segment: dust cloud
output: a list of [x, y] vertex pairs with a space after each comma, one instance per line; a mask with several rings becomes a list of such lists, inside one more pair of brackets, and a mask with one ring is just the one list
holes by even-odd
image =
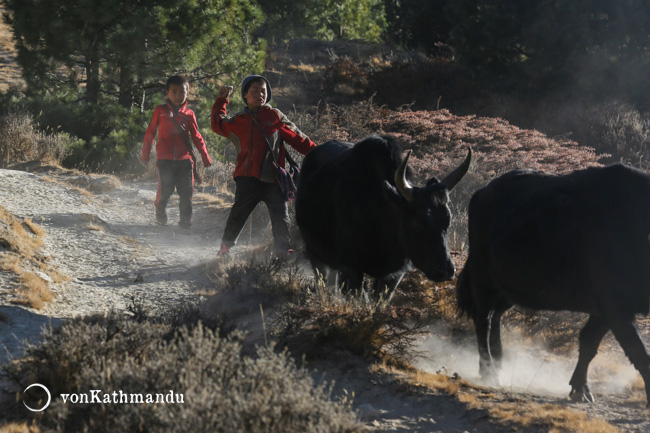
[[[504, 354], [502, 366], [499, 376], [500, 388], [505, 391], [567, 397], [571, 390], [569, 382], [577, 361], [577, 334], [575, 351], [567, 357], [554, 354], [540, 342], [525, 337], [515, 331], [510, 330], [502, 335], [502, 339]], [[450, 330], [443, 327], [431, 328], [431, 334], [424, 339], [418, 349], [422, 356], [416, 364], [417, 368], [430, 373], [439, 373], [447, 375], [457, 374], [462, 378], [478, 385], [489, 385], [482, 382], [479, 373], [479, 357], [475, 338], [466, 338], [463, 342], [453, 338]], [[640, 376], [620, 350], [604, 350], [602, 346], [596, 358], [590, 363], [588, 383], [592, 392], [603, 394], [619, 394], [629, 392], [631, 387], [640, 380]]]

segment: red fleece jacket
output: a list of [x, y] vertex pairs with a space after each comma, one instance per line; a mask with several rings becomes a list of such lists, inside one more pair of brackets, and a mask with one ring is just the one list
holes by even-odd
[[226, 105], [230, 102], [228, 98], [217, 98], [212, 108], [211, 127], [216, 133], [229, 139], [235, 146], [238, 152], [236, 166], [233, 177], [244, 176], [254, 177], [269, 182], [275, 182], [274, 176], [268, 174], [273, 170], [268, 170], [269, 164], [269, 145], [257, 126], [253, 121], [252, 116], [256, 116], [270, 143], [279, 165], [284, 167], [285, 161], [285, 152], [281, 142], [286, 142], [303, 155], [316, 145], [293, 124], [283, 113], [267, 104], [254, 113], [247, 109], [236, 114], [232, 117], [227, 117]]
[[150, 124], [146, 131], [142, 153], [142, 161], [148, 162], [153, 144], [156, 137], [156, 132], [159, 134], [156, 142], [156, 152], [158, 160], [180, 160], [191, 159], [190, 153], [186, 146], [180, 133], [175, 125], [174, 116], [177, 122], [188, 134], [201, 156], [204, 166], [211, 166], [211, 161], [205, 143], [199, 131], [194, 112], [186, 107], [187, 103], [183, 104], [176, 114], [170, 103], [158, 105], [155, 110]]

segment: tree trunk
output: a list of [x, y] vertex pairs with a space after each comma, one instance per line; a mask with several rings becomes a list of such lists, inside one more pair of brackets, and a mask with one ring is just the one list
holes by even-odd
[[119, 88], [119, 92], [118, 101], [119, 105], [130, 110], [135, 105], [136, 91], [136, 85], [134, 81], [134, 75], [130, 67], [125, 64], [120, 65]]
[[100, 85], [99, 62], [97, 53], [93, 51], [86, 56], [86, 98], [88, 103], [97, 105], [99, 99]]

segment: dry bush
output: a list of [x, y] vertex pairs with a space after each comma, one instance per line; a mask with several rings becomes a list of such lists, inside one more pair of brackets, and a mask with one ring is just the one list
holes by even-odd
[[437, 110], [444, 107], [453, 110], [462, 109], [466, 112], [476, 112], [473, 108], [484, 92], [472, 78], [470, 73], [456, 62], [452, 62], [443, 57], [431, 58], [414, 55], [408, 58], [393, 61], [386, 67], [379, 68], [371, 74], [369, 86], [376, 95], [376, 99], [379, 104], [384, 104], [393, 109], [409, 104], [419, 110]]
[[650, 141], [648, 120], [643, 119], [639, 111], [630, 105], [619, 101], [611, 101], [595, 105], [591, 104], [576, 103], [564, 108], [559, 116], [564, 117], [564, 129], [570, 129], [573, 133], [572, 137], [578, 142], [593, 147], [597, 152], [611, 155], [607, 162], [625, 162], [646, 169], [650, 168]]
[[456, 279], [447, 282], [437, 283], [427, 279], [421, 271], [415, 270], [406, 274], [393, 298], [392, 303], [397, 305], [406, 304], [414, 306], [422, 310], [428, 323], [432, 323], [438, 321], [443, 321], [458, 327], [462, 327], [466, 321], [458, 319], [455, 288], [456, 284]]
[[233, 258], [216, 261], [208, 271], [208, 275], [214, 283], [215, 291], [229, 291], [233, 292], [252, 289], [257, 290], [269, 297], [278, 300], [289, 300], [296, 299], [303, 290], [303, 285], [309, 281], [295, 263], [290, 263], [282, 257], [270, 255], [265, 251], [261, 251], [258, 255], [254, 254], [250, 259], [239, 259]]
[[447, 110], [436, 111], [409, 111], [393, 112], [369, 124], [378, 131], [392, 135], [402, 142], [405, 149], [413, 149], [412, 166], [417, 178], [423, 180], [428, 178], [430, 172], [439, 175], [445, 174], [461, 162], [470, 146], [474, 149], [474, 164], [471, 171], [478, 174], [484, 181], [516, 168], [523, 168], [558, 173], [562, 173], [585, 167], [598, 165], [599, 158], [593, 148], [578, 145], [575, 141], [563, 139], [551, 139], [538, 131], [521, 129], [502, 119], [471, 116], [454, 116]]
[[[11, 376], [19, 381], [20, 391], [29, 383], [41, 383], [48, 387], [53, 396], [52, 404], [38, 419], [39, 426], [68, 432], [102, 431], [107, 432], [185, 432], [212, 431], [219, 432], [300, 433], [309, 431], [330, 432], [355, 432], [364, 431], [350, 407], [331, 400], [331, 387], [326, 383], [315, 384], [308, 372], [298, 367], [286, 353], [277, 353], [271, 348], [260, 348], [253, 358], [241, 354], [240, 334], [235, 333], [226, 338], [200, 325], [191, 329], [183, 328], [173, 336], [169, 335], [169, 326], [147, 322], [141, 323], [111, 315], [92, 319], [68, 321], [56, 330], [47, 330], [40, 345], [28, 347], [26, 356], [6, 367]], [[59, 394], [87, 393], [97, 389], [107, 394], [115, 392], [150, 394], [174, 392], [183, 396], [183, 404], [116, 404], [64, 403]]]
[[424, 312], [416, 307], [390, 305], [384, 301], [369, 303], [362, 295], [354, 294], [343, 296], [330, 289], [322, 280], [311, 282], [310, 286], [304, 287], [305, 295], [299, 302], [288, 304], [276, 315], [272, 326], [273, 334], [283, 345], [287, 345], [292, 352], [315, 358], [324, 358], [340, 350], [346, 351], [372, 359], [380, 359], [386, 362], [401, 364], [410, 360], [418, 354], [413, 349], [416, 339], [422, 335]]
[[315, 107], [314, 113], [298, 110], [290, 113], [290, 117], [298, 127], [314, 141], [318, 144], [335, 139], [347, 141], [357, 141], [376, 131], [369, 124], [378, 117], [387, 114], [386, 110], [374, 104], [372, 98], [347, 106], [340, 106], [329, 104]]
[[333, 63], [327, 66], [323, 74], [323, 90], [330, 93], [342, 94], [347, 96], [366, 95], [368, 91], [369, 77], [370, 73], [368, 65], [357, 63], [346, 57], [342, 57]]
[[371, 304], [362, 296], [343, 296], [325, 285], [323, 281], [307, 277], [297, 265], [282, 259], [272, 257], [266, 261], [257, 259], [245, 260], [234, 258], [218, 260], [209, 272], [215, 284], [217, 294], [205, 304], [206, 318], [216, 313], [222, 315], [221, 320], [230, 325], [229, 315], [236, 315], [240, 322], [245, 315], [249, 325], [263, 314], [269, 319], [269, 334], [283, 346], [287, 346], [295, 356], [322, 357], [340, 350], [375, 359], [379, 358], [396, 363], [407, 361], [418, 354], [413, 351], [416, 338], [422, 334], [423, 320], [427, 315], [422, 309], [404, 305], [388, 305], [383, 299]]
[[39, 130], [34, 118], [28, 113], [11, 112], [0, 117], [0, 129], [3, 133], [0, 137], [0, 166], [5, 167], [9, 161], [18, 161], [41, 160], [50, 162], [59, 163], [65, 158], [74, 140], [66, 133], [43, 132]]
[[235, 168], [234, 164], [229, 162], [224, 163], [215, 159], [211, 167], [206, 168], [201, 165], [199, 167], [199, 171], [203, 181], [201, 185], [216, 187], [217, 191], [223, 193], [234, 192], [235, 188], [234, 180], [232, 176]]

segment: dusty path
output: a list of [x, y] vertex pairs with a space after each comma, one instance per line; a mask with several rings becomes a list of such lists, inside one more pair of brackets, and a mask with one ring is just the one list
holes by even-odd
[[30, 218], [45, 230], [44, 244], [41, 250], [51, 265], [70, 278], [69, 282], [51, 286], [57, 297], [40, 311], [11, 305], [12, 274], [1, 272], [0, 311], [9, 316], [9, 323], [0, 323], [0, 345], [8, 348], [0, 353], [0, 362], [6, 361], [9, 354], [18, 354], [22, 339], [36, 337], [40, 332], [40, 326], [48, 323], [57, 324], [62, 319], [117, 310], [124, 311], [134, 298], [148, 307], [176, 305], [184, 298], [195, 298], [209, 289], [210, 282], [204, 271], [205, 263], [214, 258], [222, 226], [216, 210], [210, 210], [200, 204], [195, 204], [193, 226], [189, 233], [182, 233], [175, 224], [178, 219], [177, 200], [173, 199], [169, 207], [169, 226], [154, 225], [153, 206], [156, 185], [152, 183], [122, 183], [121, 188], [85, 195], [65, 184], [52, 182], [44, 179], [62, 179], [54, 174], [42, 176], [20, 171], [0, 170], [0, 205], [20, 218]]
[[[24, 340], [37, 341], [42, 326], [55, 325], [68, 318], [116, 310], [126, 311], [134, 299], [152, 310], [168, 308], [185, 300], [196, 300], [214, 289], [205, 269], [214, 259], [228, 208], [228, 203], [216, 204], [197, 195], [194, 202], [193, 229], [183, 234], [176, 225], [178, 218], [177, 202], [173, 199], [169, 208], [170, 225], [162, 227], [154, 224], [153, 207], [156, 184], [121, 182], [121, 186], [101, 191], [105, 178], [84, 179], [96, 192], [87, 196], [69, 185], [77, 179], [68, 174], [56, 173], [34, 174], [22, 171], [0, 170], [0, 205], [19, 218], [31, 218], [46, 231], [41, 252], [49, 257], [48, 263], [72, 279], [68, 282], [52, 285], [57, 297], [40, 311], [12, 304], [14, 277], [8, 272], [0, 270], [0, 312], [9, 320], [0, 322], [0, 364], [20, 355]], [[548, 432], [548, 426], [538, 425], [523, 427], [495, 424], [485, 410], [469, 410], [453, 396], [420, 387], [408, 386], [392, 374], [369, 374], [367, 365], [355, 357], [343, 356], [334, 365], [331, 361], [311, 362], [315, 378], [336, 382], [335, 395], [354, 396], [354, 405], [372, 431], [409, 432], [502, 432], [513, 431]], [[594, 405], [568, 404], [565, 389], [550, 395], [531, 389], [520, 391], [508, 387], [485, 391], [496, 403], [531, 401], [569, 407], [606, 420], [624, 432], [650, 432], [650, 416], [638, 391], [633, 395], [626, 389], [601, 395]], [[451, 375], [459, 360], [474, 356], [461, 351], [456, 346], [422, 346], [433, 360], [424, 364], [436, 372], [436, 364], [445, 366]], [[565, 371], [555, 368], [551, 373], [559, 381], [566, 383]], [[462, 377], [474, 380], [472, 376], [461, 372]], [[446, 356], [454, 353], [454, 363]], [[0, 379], [0, 389], [8, 385]]]

